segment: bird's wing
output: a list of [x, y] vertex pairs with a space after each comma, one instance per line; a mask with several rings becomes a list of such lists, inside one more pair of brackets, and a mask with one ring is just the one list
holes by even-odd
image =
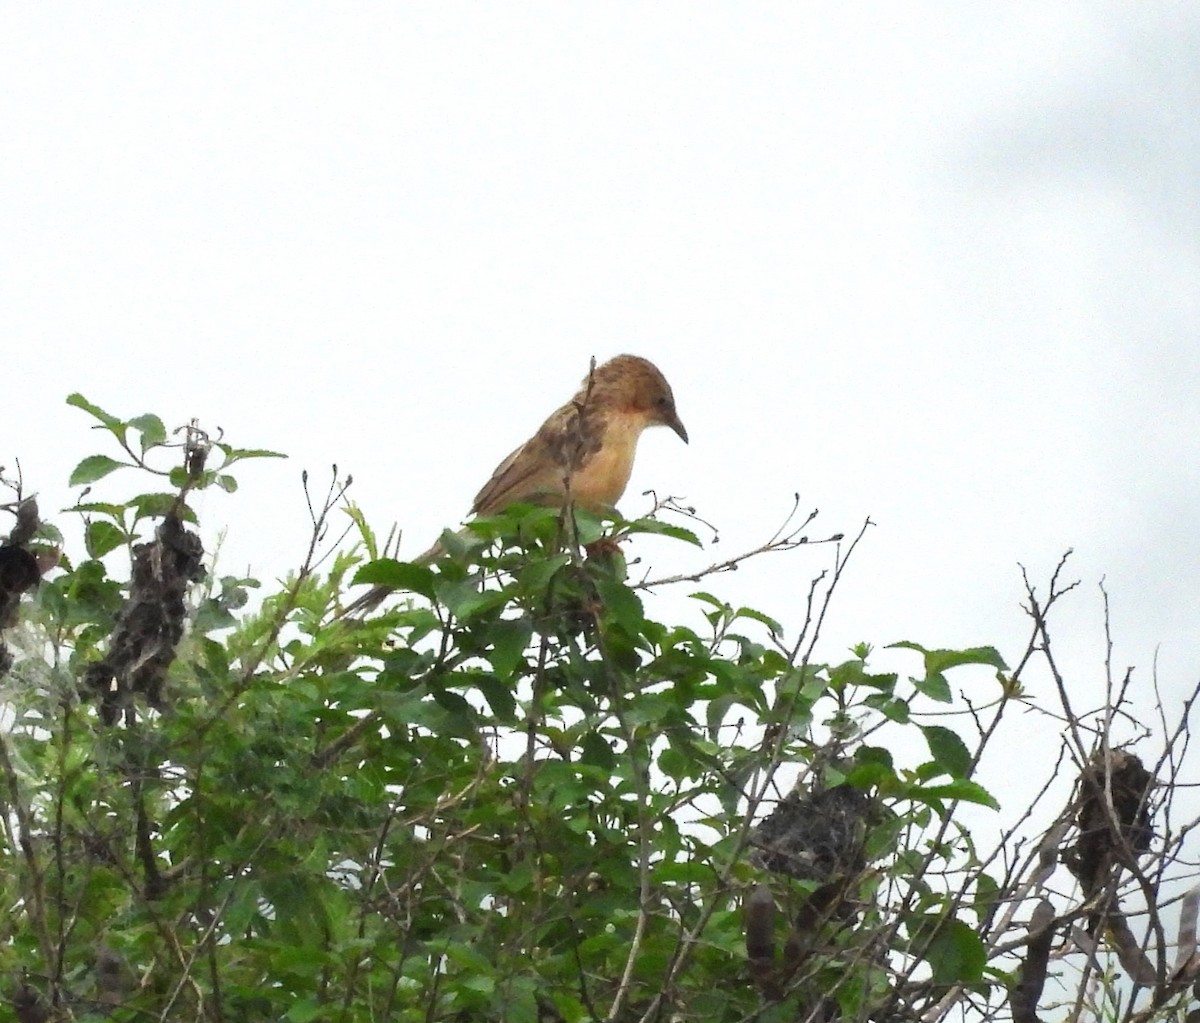
[[578, 433], [580, 416], [574, 403], [568, 403], [551, 415], [533, 437], [514, 451], [497, 466], [489, 480], [475, 497], [472, 513], [486, 515], [495, 513], [515, 502], [540, 500], [550, 496], [562, 497], [563, 480], [576, 445], [570, 445], [570, 438]]

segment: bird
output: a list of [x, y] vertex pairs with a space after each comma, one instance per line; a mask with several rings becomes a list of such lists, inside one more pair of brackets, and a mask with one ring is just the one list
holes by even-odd
[[[570, 504], [594, 513], [612, 508], [622, 496], [629, 481], [640, 436], [650, 426], [667, 426], [688, 444], [688, 433], [678, 414], [672, 389], [661, 371], [648, 359], [623, 353], [591, 369], [574, 396], [552, 413], [531, 437], [499, 463], [472, 503], [471, 515], [491, 516], [518, 502], [561, 507]], [[378, 605], [390, 591], [387, 586], [377, 586], [347, 606], [343, 614], [367, 611]], [[412, 562], [429, 565], [445, 551], [438, 541]]]

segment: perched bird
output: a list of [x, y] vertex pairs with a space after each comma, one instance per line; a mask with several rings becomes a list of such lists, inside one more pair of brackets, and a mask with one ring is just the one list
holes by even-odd
[[[492, 515], [517, 502], [557, 505], [572, 504], [594, 512], [613, 507], [624, 493], [632, 470], [638, 439], [645, 428], [658, 425], [668, 426], [686, 443], [689, 436], [676, 410], [673, 393], [663, 374], [648, 359], [622, 354], [591, 370], [574, 396], [550, 416], [530, 439], [503, 460], [474, 499], [471, 511], [474, 515]], [[347, 607], [346, 614], [376, 607], [389, 591], [386, 587], [376, 587]], [[413, 561], [427, 564], [444, 552], [439, 542]]]

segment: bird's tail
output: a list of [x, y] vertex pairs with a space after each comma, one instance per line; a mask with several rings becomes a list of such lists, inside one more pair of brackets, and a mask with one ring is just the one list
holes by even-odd
[[361, 618], [378, 606], [391, 591], [389, 587], [383, 586], [375, 586], [346, 606], [338, 617], [345, 618]]
[[[373, 587], [364, 594], [353, 601], [342, 610], [338, 618], [362, 618], [381, 604], [392, 591], [390, 587], [383, 585], [378, 585]], [[411, 559], [411, 564], [426, 565], [431, 564], [445, 553], [445, 549], [439, 540], [427, 550], [417, 557]]]

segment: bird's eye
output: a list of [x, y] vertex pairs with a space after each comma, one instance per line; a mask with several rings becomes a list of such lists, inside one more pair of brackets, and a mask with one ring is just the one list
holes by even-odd
[[670, 397], [666, 395], [658, 396], [657, 402], [658, 408], [667, 409], [673, 405]]

